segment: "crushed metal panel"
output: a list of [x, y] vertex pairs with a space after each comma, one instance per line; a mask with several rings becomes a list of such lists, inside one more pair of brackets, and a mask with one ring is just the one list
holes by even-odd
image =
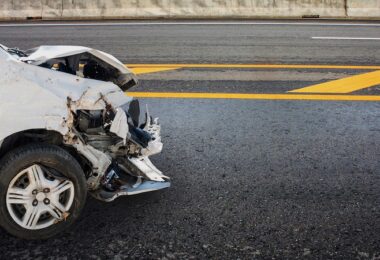
[[19, 59], [21, 60], [35, 65], [39, 65], [49, 60], [56, 58], [66, 57], [83, 53], [90, 53], [100, 59], [111, 65], [116, 68], [123, 73], [127, 74], [131, 73], [120, 61], [110, 54], [94, 49], [86, 47], [80, 46], [66, 46], [41, 46], [37, 48], [27, 51], [30, 52], [29, 57], [23, 57]]
[[143, 151], [141, 152], [143, 156], [148, 156], [160, 153], [161, 152], [163, 148], [163, 144], [161, 141], [161, 128], [158, 122], [158, 118], [155, 118], [152, 125], [149, 113], [148, 111], [147, 114], [147, 121], [144, 130], [148, 132], [152, 137], [152, 141], [149, 142], [147, 147], [141, 150]]
[[124, 144], [126, 144], [126, 141], [129, 129], [128, 125], [127, 118], [125, 111], [120, 108], [117, 108], [115, 117], [110, 128], [110, 132], [114, 133], [123, 139]]
[[172, 185], [169, 181], [166, 182], [146, 181], [142, 181], [136, 185], [131, 186], [127, 185], [121, 187], [120, 191], [116, 193], [112, 193], [104, 191], [99, 191], [95, 193], [91, 193], [94, 197], [101, 200], [106, 202], [110, 202], [121, 196], [129, 195], [135, 195], [148, 192], [155, 191], [168, 188]]
[[[114, 159], [113, 151], [102, 151], [84, 142], [82, 135], [75, 127], [75, 116], [79, 110], [105, 110], [111, 107], [116, 113], [111, 124], [110, 132], [122, 138], [125, 146], [130, 136], [127, 115], [122, 107], [133, 99], [126, 96], [118, 86], [112, 83], [80, 77], [51, 69], [35, 66], [47, 59], [69, 55], [73, 55], [83, 52], [88, 52], [112, 65], [121, 71], [128, 72], [124, 65], [111, 55], [99, 51], [84, 47], [71, 46], [70, 48], [62, 48], [65, 46], [55, 46], [56, 48], [43, 46], [35, 50], [28, 58], [22, 58], [7, 53], [5, 47], [1, 46], [0, 51], [0, 102], [0, 142], [9, 135], [18, 132], [31, 129], [45, 129], [57, 131], [63, 135], [64, 143], [73, 147], [88, 160], [92, 168], [92, 173], [88, 179], [89, 190], [98, 190], [101, 184], [101, 180], [111, 166]], [[161, 152], [162, 146], [158, 119], [152, 120], [148, 112], [144, 130], [153, 137], [146, 148], [142, 149], [140, 155], [126, 153], [122, 156], [129, 164], [137, 169], [139, 173], [137, 178], [144, 178], [144, 182], [139, 179], [139, 183], [127, 189], [127, 185], [111, 196], [113, 199], [120, 195], [130, 195], [165, 188], [170, 186], [169, 178], [153, 165], [148, 156]], [[137, 175], [131, 174], [135, 179]]]
[[34, 49], [29, 50], [26, 52], [30, 53], [28, 57], [23, 57], [19, 60], [24, 61], [34, 65], [39, 65], [51, 59], [70, 56], [82, 53], [88, 52], [91, 48], [79, 46], [41, 46]]
[[139, 157], [132, 157], [127, 159], [134, 165], [142, 172], [146, 175], [146, 177], [150, 180], [161, 182], [163, 182], [167, 179], [169, 179], [169, 177], [162, 174], [162, 172], [155, 167], [147, 156], [143, 156]]
[[[0, 140], [15, 132], [31, 129], [52, 129], [64, 134], [68, 131], [65, 121], [68, 116], [67, 102], [68, 98], [74, 102], [73, 109], [87, 109], [91, 110], [100, 109], [104, 109], [105, 104], [101, 99], [102, 95], [113, 107], [119, 107], [129, 102], [133, 99], [126, 96], [120, 88], [113, 83], [83, 78], [64, 73], [24, 63], [17, 60], [5, 51], [0, 49], [0, 73], [2, 74], [0, 78], [0, 119], [2, 123], [0, 126]], [[45, 102], [37, 102], [42, 99]], [[20, 119], [15, 121], [14, 118]]]
[[99, 184], [100, 184], [99, 179], [103, 177], [106, 171], [111, 164], [111, 159], [109, 156], [102, 152], [89, 145], [83, 144], [83, 143], [79, 141], [73, 145], [77, 150], [80, 153], [86, 158], [89, 160], [92, 165], [93, 169], [93, 175], [89, 178], [87, 182], [89, 189], [93, 190], [97, 188], [98, 188]]

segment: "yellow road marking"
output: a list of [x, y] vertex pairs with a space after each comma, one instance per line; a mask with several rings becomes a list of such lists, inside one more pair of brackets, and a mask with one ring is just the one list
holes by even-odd
[[380, 101], [380, 96], [348, 95], [318, 95], [286, 94], [253, 94], [231, 93], [193, 93], [171, 92], [127, 92], [127, 95], [131, 97], [146, 98], [181, 98], [204, 99], [244, 99], [267, 100], [316, 100], [339, 101]]
[[331, 81], [324, 83], [314, 85], [290, 91], [288, 92], [295, 93], [340, 93], [345, 94], [343, 93], [348, 93], [380, 84], [380, 70], [376, 71], [362, 74], [336, 80]]
[[173, 70], [178, 69], [177, 67], [134, 67], [129, 69], [134, 73], [138, 75], [139, 74], [144, 74], [157, 72]]
[[376, 71], [350, 77], [331, 81], [290, 91], [292, 93], [342, 93], [340, 94], [348, 93], [380, 84], [380, 66], [341, 65], [303, 65], [277, 64], [125, 64], [136, 74], [143, 74], [164, 71], [173, 70], [181, 68], [258, 68], [281, 69], [343, 69], [347, 70], [351, 69], [360, 70], [378, 70]]
[[285, 69], [336, 69], [357, 70], [380, 70], [380, 66], [372, 66], [350, 65], [303, 65], [281, 64], [124, 64], [131, 68], [153, 68], [157, 67], [168, 68], [252, 68]]

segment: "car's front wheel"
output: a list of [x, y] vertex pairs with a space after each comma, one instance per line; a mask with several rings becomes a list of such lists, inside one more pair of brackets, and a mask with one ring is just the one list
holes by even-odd
[[42, 144], [32, 144], [21, 147], [9, 152], [0, 162], [0, 225], [11, 234], [21, 238], [32, 239], [44, 239], [55, 235], [67, 229], [78, 217], [85, 203], [86, 197], [86, 180], [83, 172], [77, 161], [65, 150], [57, 146]]

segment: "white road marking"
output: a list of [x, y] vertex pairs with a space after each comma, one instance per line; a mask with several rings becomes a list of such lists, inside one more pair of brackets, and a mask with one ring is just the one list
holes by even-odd
[[302, 26], [347, 26], [354, 27], [352, 26], [367, 27], [380, 27], [380, 23], [322, 23], [300, 22], [123, 22], [117, 23], [113, 22], [85, 23], [47, 23], [42, 22], [38, 23], [0, 23], [0, 27], [41, 27], [48, 26], [52, 27], [57, 26], [153, 26], [151, 25], [158, 26], [181, 25], [279, 25]]
[[318, 39], [335, 40], [380, 40], [380, 38], [363, 37], [310, 37], [313, 39]]

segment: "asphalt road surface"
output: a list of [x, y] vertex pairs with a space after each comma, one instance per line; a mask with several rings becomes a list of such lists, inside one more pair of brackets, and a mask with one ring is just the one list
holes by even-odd
[[[0, 23], [0, 44], [25, 49], [48, 44], [90, 46], [113, 54], [127, 64], [209, 64], [206, 69], [193, 66], [140, 74], [140, 85], [130, 90], [137, 98], [142, 93], [177, 93], [171, 98], [145, 98], [140, 101], [149, 104], [151, 113], [160, 117], [163, 129], [164, 152], [152, 159], [158, 168], [172, 178], [172, 187], [166, 190], [129, 197], [122, 197], [111, 203], [101, 203], [89, 197], [85, 210], [78, 224], [68, 232], [48, 241], [22, 241], [0, 231], [0, 244], [1, 258], [98, 258], [227, 259], [309, 258], [330, 259], [374, 259], [380, 256], [380, 103], [365, 101], [367, 97], [378, 97], [380, 90], [376, 76], [366, 88], [363, 79], [350, 81], [330, 100], [278, 100], [280, 96], [289, 95], [289, 91], [375, 71], [374, 67], [352, 67], [356, 65], [380, 66], [380, 23], [340, 22], [327, 21], [310, 23], [257, 21], [249, 22], [178, 24], [164, 24], [137, 22], [130, 24], [72, 24], [39, 26], [6, 26]], [[285, 64], [284, 68], [268, 67], [233, 67], [233, 64]], [[234, 94], [257, 94], [265, 99], [232, 98]], [[223, 98], [202, 98], [211, 93], [224, 93]], [[184, 94], [199, 93], [200, 98], [181, 98]], [[363, 101], [352, 101], [349, 97], [363, 97]], [[343, 94], [349, 98], [343, 102], [338, 96]], [[359, 86], [353, 91], [344, 90], [348, 87]], [[227, 64], [222, 69], [214, 64]], [[294, 69], [290, 64], [303, 65]], [[314, 65], [329, 65], [324, 69]], [[333, 67], [341, 64], [348, 67]]]

